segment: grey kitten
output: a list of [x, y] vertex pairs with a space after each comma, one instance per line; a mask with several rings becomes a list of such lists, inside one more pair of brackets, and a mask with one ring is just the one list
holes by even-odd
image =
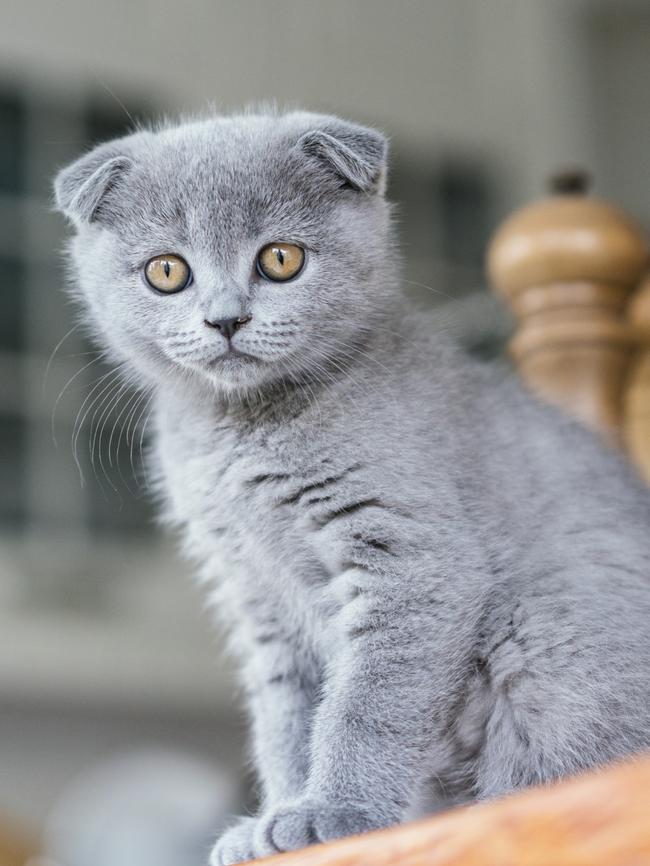
[[580, 770], [650, 746], [650, 498], [628, 467], [579, 426], [529, 397], [509, 372], [471, 359], [436, 324], [435, 315], [411, 310], [399, 294], [398, 262], [384, 190], [387, 146], [382, 134], [329, 116], [292, 114], [224, 117], [137, 133], [98, 147], [57, 176], [56, 203], [77, 229], [71, 245], [79, 294], [101, 342], [156, 392], [155, 467], [170, 519], [183, 528], [186, 551], [197, 560], [241, 662], [252, 722], [254, 756], [263, 789], [259, 817], [242, 819], [218, 841], [211, 863], [227, 864], [400, 822], [427, 789], [451, 801], [490, 797]]

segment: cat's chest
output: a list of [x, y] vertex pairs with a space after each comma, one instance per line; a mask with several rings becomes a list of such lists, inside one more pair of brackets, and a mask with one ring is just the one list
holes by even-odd
[[182, 523], [190, 525], [193, 531], [209, 535], [215, 540], [222, 537], [232, 545], [235, 536], [244, 535], [250, 530], [253, 520], [251, 513], [246, 480], [256, 460], [260, 460], [260, 454], [246, 453], [239, 438], [226, 427], [205, 432], [201, 435], [187, 431], [162, 431], [159, 448], [165, 484], [175, 518]]
[[306, 537], [301, 528], [275, 501], [272, 485], [265, 485], [263, 479], [287, 477], [299, 469], [295, 449], [283, 436], [249, 435], [233, 426], [216, 421], [185, 427], [177, 423], [164, 425], [160, 431], [157, 446], [164, 485], [173, 518], [185, 527], [192, 555], [207, 562], [215, 579], [236, 575], [239, 580], [245, 580], [254, 572], [256, 582], [277, 581], [278, 569], [290, 583], [292, 563], [311, 557]]

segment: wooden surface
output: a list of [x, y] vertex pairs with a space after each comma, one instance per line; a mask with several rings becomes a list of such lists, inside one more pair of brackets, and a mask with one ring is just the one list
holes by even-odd
[[419, 822], [255, 862], [272, 866], [650, 866], [650, 756], [543, 788], [532, 789], [498, 801], [463, 808]]
[[13, 821], [12, 823], [0, 817], [0, 866], [26, 866], [26, 864], [36, 862], [32, 859], [36, 856], [38, 848], [36, 843], [23, 828], [18, 828]]

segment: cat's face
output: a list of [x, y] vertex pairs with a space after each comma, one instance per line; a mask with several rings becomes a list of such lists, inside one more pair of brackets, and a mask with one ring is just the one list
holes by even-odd
[[100, 338], [120, 360], [127, 360], [151, 382], [172, 379], [207, 382], [223, 392], [246, 391], [307, 369], [317, 374], [327, 360], [349, 357], [350, 347], [371, 328], [393, 286], [394, 254], [390, 239], [388, 206], [383, 198], [386, 144], [380, 133], [327, 117], [296, 113], [282, 116], [265, 115], [222, 118], [137, 134], [101, 146], [62, 172], [56, 180], [57, 204], [78, 229], [70, 248], [79, 292]]

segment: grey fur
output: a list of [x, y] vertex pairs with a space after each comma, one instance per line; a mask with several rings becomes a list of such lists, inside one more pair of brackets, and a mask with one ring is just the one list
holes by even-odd
[[[400, 295], [397, 263], [384, 187], [386, 146], [380, 134], [330, 117], [296, 113], [218, 118], [138, 133], [95, 150], [58, 176], [57, 203], [78, 228], [71, 245], [80, 296], [101, 342], [156, 392], [155, 466], [168, 517], [183, 530], [186, 551], [196, 560], [239, 657], [252, 718], [254, 756], [263, 789], [260, 817], [242, 819], [215, 847], [212, 863], [225, 864], [401, 821], [424, 790], [433, 787], [449, 801], [488, 797], [581, 770], [650, 746], [650, 506], [647, 492], [618, 455], [605, 450], [587, 431], [526, 395], [509, 371], [470, 359], [431, 314], [409, 310]], [[259, 247], [273, 240], [295, 241], [308, 248], [306, 268], [288, 284], [264, 283], [252, 266]], [[143, 285], [140, 268], [149, 257], [162, 252], [181, 253], [194, 269], [194, 284], [176, 296], [158, 296]], [[256, 359], [224, 358], [226, 342], [204, 319], [252, 314], [232, 343]]]

